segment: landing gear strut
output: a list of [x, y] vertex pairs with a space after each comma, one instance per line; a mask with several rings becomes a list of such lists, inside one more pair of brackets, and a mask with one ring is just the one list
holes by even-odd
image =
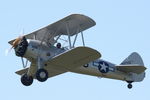
[[47, 70], [46, 70], [42, 68], [43, 69], [38, 69], [36, 73], [36, 79], [41, 82], [43, 82], [47, 80], [48, 78], [48, 74]]
[[131, 83], [134, 81], [127, 81], [128, 85], [126, 86], [130, 89], [133, 87]]
[[22, 75], [21, 78], [21, 83], [26, 86], [30, 86], [33, 82], [33, 77], [32, 76], [28, 76], [26, 73]]

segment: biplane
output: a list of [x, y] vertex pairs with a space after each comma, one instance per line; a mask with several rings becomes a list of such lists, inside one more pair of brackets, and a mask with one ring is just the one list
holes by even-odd
[[[134, 52], [125, 59], [121, 64], [117, 65], [109, 62], [102, 59], [100, 59], [101, 55], [98, 51], [92, 48], [85, 46], [83, 31], [84, 31], [96, 25], [95, 21], [89, 17], [84, 15], [78, 14], [72, 14], [56, 22], [38, 30], [26, 35], [21, 36], [13, 40], [9, 41], [9, 44], [11, 44], [15, 51], [16, 56], [20, 57], [22, 62], [23, 68], [22, 70], [16, 71], [17, 75], [21, 75], [21, 80], [22, 84], [26, 86], [30, 86], [33, 82], [34, 79], [36, 79], [40, 82], [44, 82], [49, 78], [68, 72], [72, 72], [89, 75], [94, 76], [101, 77], [125, 81], [129, 84], [127, 86], [129, 89], [132, 88], [132, 82], [139, 82], [143, 80], [145, 76], [145, 73], [146, 67], [145, 67], [142, 59], [138, 53]], [[76, 46], [76, 42], [78, 37], [80, 33], [80, 38], [82, 45], [80, 46]], [[63, 45], [62, 42], [67, 42], [67, 45]], [[30, 62], [30, 66], [28, 66], [28, 61]], [[62, 37], [68, 38], [66, 39], [62, 39]]]

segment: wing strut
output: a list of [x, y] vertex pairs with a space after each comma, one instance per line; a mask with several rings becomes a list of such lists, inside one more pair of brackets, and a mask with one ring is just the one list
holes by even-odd
[[81, 30], [81, 34], [83, 46], [85, 46], [84, 38], [83, 33]]
[[73, 43], [73, 47], [74, 47], [77, 39], [77, 37], [80, 31], [79, 32], [79, 27], [77, 30], [77, 35], [76, 33], [75, 38]]
[[73, 44], [73, 48], [74, 47], [78, 34], [76, 34]]
[[73, 39], [73, 43], [71, 43], [71, 37], [69, 27], [69, 23], [66, 22], [66, 29], [68, 36], [69, 46], [70, 50], [72, 48], [74, 48], [77, 38], [78, 34], [80, 33], [81, 34], [82, 42], [83, 46], [85, 46], [84, 35], [83, 36], [83, 31], [80, 31], [80, 27], [78, 27], [77, 31], [77, 35], [76, 33], [74, 40]]
[[66, 23], [66, 28], [68, 36], [69, 44], [70, 50], [72, 48], [71, 45], [71, 40], [70, 36], [69, 27], [68, 23]]
[[23, 68], [26, 68], [28, 63], [28, 61], [27, 59], [25, 63], [23, 57], [21, 57], [22, 65], [23, 63]]

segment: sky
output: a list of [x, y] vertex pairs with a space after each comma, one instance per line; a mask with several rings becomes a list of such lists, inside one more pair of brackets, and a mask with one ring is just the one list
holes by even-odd
[[[150, 39], [150, 0], [0, 0], [0, 53], [1, 68], [0, 71], [0, 99], [3, 100], [44, 100], [99, 100], [103, 99], [116, 100], [137, 100], [146, 99], [150, 98], [149, 92], [148, 92], [150, 88], [149, 84], [150, 80], [149, 64], [150, 58], [150, 45], [149, 47]], [[31, 86], [27, 87], [23, 86], [20, 81], [20, 76], [14, 73], [16, 71], [22, 68], [22, 64], [20, 58], [15, 56], [14, 51], [12, 51], [5, 57], [5, 50], [10, 48], [8, 41], [15, 38], [19, 36], [21, 30], [23, 29], [25, 34], [27, 34], [45, 26], [58, 20], [64, 17], [74, 13], [87, 15], [97, 22], [95, 26], [85, 31], [84, 33], [86, 45], [99, 51], [102, 55], [102, 59], [107, 60], [116, 64], [120, 64], [130, 53], [134, 52], [138, 52], [142, 57], [146, 67], [147, 67], [145, 80], [141, 82], [133, 83], [133, 88], [130, 90], [126, 87], [127, 83], [122, 81], [115, 80], [95, 77], [91, 76], [72, 73], [69, 72], [49, 79], [45, 82], [41, 83], [36, 80], [34, 82]]]

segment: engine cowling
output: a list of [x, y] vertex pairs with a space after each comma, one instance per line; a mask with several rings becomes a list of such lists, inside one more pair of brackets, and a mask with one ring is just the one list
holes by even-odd
[[13, 49], [15, 49], [15, 53], [17, 55], [15, 56], [22, 57], [25, 55], [28, 45], [28, 44], [27, 40], [24, 36], [20, 41], [18, 45]]

